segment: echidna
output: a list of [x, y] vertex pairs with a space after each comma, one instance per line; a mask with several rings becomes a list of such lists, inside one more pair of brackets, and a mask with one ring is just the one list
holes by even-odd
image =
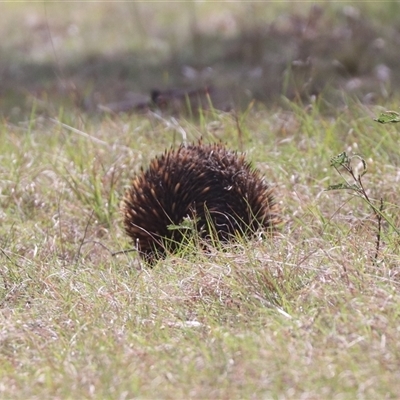
[[177, 150], [171, 149], [152, 160], [147, 170], [143, 170], [135, 177], [122, 202], [122, 209], [126, 233], [130, 236], [142, 256], [151, 260], [165, 255], [167, 247], [172, 253], [176, 248], [175, 244], [182, 240], [182, 233], [177, 229], [171, 229], [171, 225], [179, 226], [189, 216], [194, 222], [202, 237], [206, 237], [214, 233], [223, 242], [237, 235], [248, 236], [260, 229], [272, 231], [280, 221], [278, 214], [278, 207], [274, 200], [272, 188], [267, 184], [258, 170], [251, 167], [250, 163], [246, 161], [244, 155], [227, 149], [221, 144], [199, 144], [181, 145]]

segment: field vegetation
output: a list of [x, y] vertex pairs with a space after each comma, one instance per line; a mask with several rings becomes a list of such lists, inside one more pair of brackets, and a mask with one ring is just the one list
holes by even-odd
[[[0, 83], [0, 398], [12, 399], [131, 399], [135, 398], [196, 399], [396, 399], [400, 391], [400, 236], [399, 190], [400, 170], [399, 132], [397, 124], [373, 121], [385, 110], [398, 111], [400, 20], [399, 3], [312, 3], [216, 3], [207, 1], [178, 3], [3, 3], [2, 37]], [[273, 240], [245, 240], [204, 250], [195, 235], [179, 252], [148, 268], [134, 251], [114, 254], [133, 247], [123, 230], [120, 201], [135, 172], [167, 148], [202, 138], [205, 142], [223, 141], [228, 147], [244, 152], [275, 188], [285, 224]], [[203, 87], [213, 87], [217, 102], [200, 111], [188, 108], [160, 111], [148, 100], [152, 89]]]

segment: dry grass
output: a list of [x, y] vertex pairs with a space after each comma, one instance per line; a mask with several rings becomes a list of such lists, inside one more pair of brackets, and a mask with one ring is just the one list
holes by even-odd
[[[284, 108], [256, 105], [245, 113], [203, 112], [197, 120], [156, 115], [87, 115], [74, 106], [62, 108], [51, 102], [52, 90], [27, 113], [23, 106], [0, 121], [0, 364], [0, 397], [14, 399], [64, 398], [121, 399], [144, 398], [213, 398], [346, 399], [397, 398], [400, 390], [399, 289], [399, 236], [387, 223], [383, 223], [381, 250], [375, 263], [377, 224], [369, 205], [347, 191], [326, 191], [327, 186], [343, 181], [330, 165], [330, 159], [343, 151], [361, 154], [369, 166], [363, 182], [374, 205], [383, 197], [385, 215], [399, 227], [399, 172], [398, 127], [374, 123], [382, 107], [367, 106], [343, 94], [343, 107], [333, 107], [323, 98], [304, 104], [287, 100]], [[206, 141], [223, 140], [230, 148], [245, 150], [248, 157], [275, 186], [286, 224], [275, 240], [245, 241], [203, 251], [194, 241], [176, 255], [167, 257], [152, 268], [144, 266], [134, 252], [112, 256], [112, 252], [127, 249], [131, 246], [124, 232], [118, 205], [134, 173], [164, 148], [201, 137]], [[388, 99], [384, 108], [397, 110], [399, 101]], [[11, 101], [2, 95], [1, 101], [9, 107]], [[11, 9], [20, 17], [17, 3]], [[13, 41], [24, 41], [15, 33]], [[61, 15], [50, 22], [63, 20]]]
[[[118, 213], [118, 202], [135, 170], [180, 134], [166, 129], [163, 120], [140, 117], [127, 120], [109, 119], [90, 126], [85, 137], [37, 117], [25, 128], [4, 125], [2, 132], [1, 202], [2, 298], [0, 339], [2, 366], [0, 391], [5, 398], [153, 398], [241, 398], [245, 397], [314, 398], [395, 398], [399, 390], [397, 366], [400, 358], [397, 321], [400, 310], [398, 291], [399, 237], [385, 226], [383, 244], [378, 264], [374, 264], [376, 224], [367, 205], [343, 192], [324, 192], [329, 183], [340, 180], [328, 163], [337, 150], [358, 145], [371, 168], [364, 180], [372, 198], [383, 196], [388, 203], [386, 210], [398, 224], [396, 151], [394, 129], [373, 123], [366, 109], [353, 103], [351, 113], [361, 115], [346, 122], [342, 112], [330, 119], [295, 106], [294, 112], [253, 112], [242, 123], [242, 135], [253, 135], [244, 145], [249, 157], [277, 186], [277, 193], [287, 224], [274, 241], [243, 243], [203, 253], [199, 248], [188, 248], [181, 254], [159, 262], [153, 269], [146, 268], [133, 253], [112, 257], [111, 251], [129, 248]], [[217, 121], [213, 119], [200, 126], [182, 120], [180, 124], [190, 139], [208, 135], [207, 127], [221, 124], [220, 137], [234, 148], [237, 140], [236, 119], [222, 113]], [[344, 123], [353, 126], [350, 140], [343, 136]], [[312, 134], [305, 129], [311, 118], [315, 121]], [[159, 142], [151, 144], [150, 138], [156, 133]], [[376, 143], [383, 138], [377, 147], [368, 147], [371, 141]]]

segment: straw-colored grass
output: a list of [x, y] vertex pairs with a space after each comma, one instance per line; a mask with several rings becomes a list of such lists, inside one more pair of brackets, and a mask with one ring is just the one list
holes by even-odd
[[[0, 120], [0, 397], [10, 399], [81, 399], [186, 398], [209, 399], [269, 398], [282, 399], [395, 399], [400, 391], [400, 357], [399, 234], [386, 221], [382, 222], [379, 255], [375, 258], [378, 224], [369, 204], [349, 190], [327, 191], [327, 187], [344, 181], [330, 165], [331, 158], [344, 151], [361, 155], [369, 169], [362, 179], [370, 200], [377, 207], [383, 198], [383, 214], [399, 229], [399, 141], [397, 125], [382, 125], [372, 120], [384, 107], [367, 106], [343, 93], [344, 106], [332, 106], [318, 98], [306, 105], [286, 99], [285, 108], [258, 104], [240, 114], [206, 111], [197, 119], [155, 115], [89, 115], [74, 106], [57, 108], [51, 101], [51, 89], [47, 97], [31, 99]], [[124, 232], [118, 205], [135, 172], [171, 145], [177, 145], [186, 137], [188, 141], [224, 141], [229, 148], [242, 150], [275, 188], [286, 224], [274, 240], [245, 240], [205, 250], [195, 240], [149, 269], [133, 251], [115, 256], [111, 253], [133, 247]], [[63, 14], [52, 19], [54, 4], [46, 5], [49, 27], [62, 26]], [[384, 108], [397, 110], [399, 102], [387, 99]], [[7, 7], [19, 18], [23, 13], [16, 3]], [[14, 32], [13, 43], [24, 43], [23, 37]], [[93, 14], [93, 23], [101, 25], [101, 15]], [[1, 98], [6, 106], [13, 99]], [[114, 10], [109, 2], [102, 7]]]

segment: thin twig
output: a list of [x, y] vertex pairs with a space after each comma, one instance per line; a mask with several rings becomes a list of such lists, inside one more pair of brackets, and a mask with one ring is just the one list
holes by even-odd
[[[6, 277], [5, 273], [1, 270], [0, 269], [0, 274], [3, 280], [5, 289], [8, 291], [9, 289], [9, 285], [7, 280]], [[0, 249], [1, 253], [12, 263], [19, 268], [19, 265], [12, 260], [5, 252], [1, 247]]]
[[380, 201], [380, 205], [379, 209], [380, 213], [377, 213], [375, 214], [377, 218], [378, 223], [378, 227], [376, 243], [376, 250], [374, 260], [375, 263], [377, 263], [377, 260], [379, 255], [381, 239], [382, 223], [382, 214], [384, 207], [383, 198], [381, 198]]
[[240, 123], [238, 115], [238, 114], [235, 110], [234, 115], [234, 117], [237, 129], [238, 134], [239, 148], [239, 149], [242, 153], [244, 148], [243, 141], [243, 134]]
[[125, 254], [133, 251], [137, 251], [137, 249], [135, 248], [130, 248], [132, 249], [120, 250], [122, 251], [111, 252], [111, 255], [114, 256], [121, 254]]
[[91, 219], [92, 219], [94, 213], [94, 209], [93, 209], [88, 219], [85, 229], [84, 234], [77, 252], [76, 257], [75, 255], [75, 260], [78, 261], [83, 244], [84, 244], [87, 233]]
[[57, 208], [58, 212], [59, 232], [60, 238], [60, 245], [62, 257], [61, 257], [63, 265], [64, 268], [65, 266], [65, 259], [64, 246], [62, 234], [63, 234], [62, 230], [61, 211], [61, 205], [60, 207], [61, 201], [61, 193], [60, 196], [58, 198]]
[[88, 139], [92, 141], [94, 143], [109, 147], [114, 146], [118, 148], [130, 151], [132, 151], [133, 150], [129, 147], [123, 145], [119, 145], [114, 143], [111, 146], [111, 144], [99, 139], [84, 132], [66, 124], [54, 118], [49, 118], [49, 120], [55, 123], [60, 125], [71, 132]]
[[94, 240], [89, 240], [84, 242], [83, 241], [82, 246], [90, 243], [98, 244], [99, 245], [105, 249], [112, 255], [113, 255], [113, 252], [106, 246], [102, 243], [98, 241]]

